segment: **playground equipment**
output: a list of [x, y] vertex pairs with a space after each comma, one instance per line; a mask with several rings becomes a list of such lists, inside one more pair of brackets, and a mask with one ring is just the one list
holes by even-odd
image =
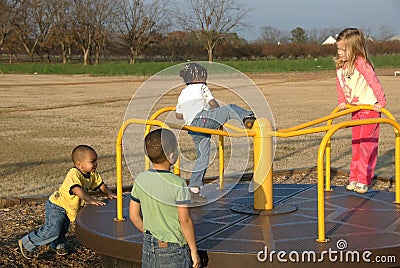
[[[347, 110], [339, 111], [336, 109], [329, 115], [292, 128], [273, 131], [268, 120], [264, 118], [257, 119], [252, 130], [245, 130], [226, 124], [223, 126], [234, 131], [229, 132], [221, 130], [214, 130], [202, 128], [178, 125], [162, 122], [156, 119], [161, 113], [172, 111], [174, 107], [167, 107], [160, 110], [153, 114], [148, 120], [138, 119], [128, 119], [120, 128], [117, 139], [116, 148], [117, 180], [117, 203], [116, 207], [117, 215], [115, 219], [116, 224], [124, 221], [123, 211], [122, 174], [122, 139], [125, 129], [131, 124], [142, 124], [146, 125], [145, 134], [149, 132], [151, 126], [155, 126], [167, 128], [174, 128], [199, 132], [215, 135], [219, 135], [220, 173], [220, 189], [224, 189], [223, 162], [224, 149], [223, 146], [223, 137], [227, 136], [240, 138], [241, 137], [252, 137], [254, 141], [254, 172], [253, 176], [255, 188], [253, 199], [253, 203], [250, 210], [257, 212], [247, 214], [264, 215], [259, 211], [265, 211], [274, 210], [274, 202], [272, 176], [272, 137], [278, 137], [285, 138], [321, 132], [327, 132], [322, 140], [318, 151], [317, 164], [318, 179], [317, 188], [317, 219], [318, 235], [316, 241], [328, 243], [330, 240], [326, 238], [325, 225], [325, 192], [332, 192], [330, 181], [330, 140], [332, 136], [337, 130], [358, 125], [382, 123], [393, 125], [395, 137], [395, 189], [394, 210], [399, 209], [396, 205], [400, 204], [400, 142], [399, 138], [400, 126], [395, 120], [391, 113], [384, 109], [381, 111], [389, 118], [378, 118], [374, 119], [345, 121], [337, 124], [332, 124], [332, 120], [341, 116], [351, 113], [360, 109], [372, 109], [372, 106], [360, 106], [356, 107], [348, 106]], [[326, 176], [324, 190], [324, 155], [326, 158], [326, 168], [325, 172]], [[328, 122], [326, 126], [308, 128], [324, 122]], [[179, 174], [179, 161], [174, 168], [174, 173]], [[286, 200], [287, 196], [279, 201]], [[148, 168], [148, 162], [146, 162], [146, 168]], [[400, 239], [397, 246], [400, 247]], [[77, 231], [79, 233], [79, 225]]]
[[[337, 107], [331, 115], [288, 129], [273, 132], [271, 125], [266, 118], [257, 119], [252, 131], [243, 131], [228, 124], [225, 127], [233, 129], [237, 133], [230, 133], [219, 130], [214, 130], [196, 127], [168, 124], [155, 119], [164, 112], [173, 111], [175, 107], [167, 107], [159, 110], [152, 115], [149, 120], [131, 119], [125, 122], [118, 133], [116, 155], [117, 153], [117, 194], [118, 198], [117, 205], [117, 221], [124, 220], [122, 216], [122, 137], [126, 127], [131, 124], [146, 124], [145, 135], [150, 132], [150, 126], [155, 126], [180, 129], [216, 135], [220, 136], [219, 150], [220, 156], [224, 154], [223, 141], [223, 136], [240, 137], [254, 137], [254, 181], [256, 190], [254, 194], [254, 209], [259, 210], [269, 210], [273, 208], [272, 173], [272, 136], [283, 137], [290, 137], [327, 131], [321, 143], [318, 153], [318, 236], [317, 242], [326, 242], [324, 218], [324, 183], [323, 179], [324, 171], [323, 166], [325, 153], [327, 159], [326, 164], [326, 178], [325, 191], [331, 191], [330, 184], [330, 138], [339, 129], [358, 125], [382, 123], [390, 124], [394, 127], [395, 137], [395, 178], [396, 192], [395, 203], [400, 205], [400, 172], [399, 168], [400, 164], [400, 126], [395, 120], [392, 114], [383, 107], [382, 112], [389, 118], [382, 118], [363, 120], [355, 120], [342, 122], [336, 125], [332, 125], [333, 119], [353, 112], [362, 109], [366, 109], [373, 110], [372, 106], [359, 106], [353, 107], [349, 105], [347, 110], [339, 111]], [[223, 189], [223, 157], [220, 157], [220, 185]], [[327, 122], [327, 126], [308, 129], [306, 128], [323, 122]], [[174, 169], [175, 174], [179, 174], [179, 166], [175, 165]], [[149, 169], [149, 163], [146, 158], [146, 169]]]

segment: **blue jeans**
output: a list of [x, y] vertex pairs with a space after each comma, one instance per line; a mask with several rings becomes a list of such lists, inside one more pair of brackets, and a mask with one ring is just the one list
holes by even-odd
[[168, 243], [168, 247], [164, 248], [160, 248], [158, 244], [158, 240], [150, 234], [144, 233], [142, 255], [142, 268], [188, 268], [192, 267], [190, 251], [188, 245], [186, 244], [182, 246], [176, 243]]
[[46, 213], [45, 224], [35, 231], [33, 231], [21, 238], [22, 242], [25, 249], [29, 251], [33, 251], [36, 246], [44, 245], [50, 243], [50, 248], [54, 249], [59, 248], [65, 248], [66, 237], [65, 236], [68, 231], [70, 221], [66, 214], [65, 209], [52, 203], [48, 199], [45, 203], [45, 211]]
[[[242, 122], [245, 117], [254, 115], [252, 111], [246, 110], [234, 104], [229, 104], [229, 105], [209, 110], [204, 110], [198, 113], [192, 122], [191, 126], [213, 129], [217, 129], [228, 121], [234, 119]], [[199, 187], [203, 185], [203, 179], [209, 164], [210, 142], [211, 135], [189, 131], [189, 132], [195, 144], [196, 154], [196, 161], [190, 178], [189, 187]]]

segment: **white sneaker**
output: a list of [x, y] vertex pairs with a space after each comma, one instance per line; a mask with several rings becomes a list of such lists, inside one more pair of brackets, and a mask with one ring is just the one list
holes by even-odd
[[356, 181], [353, 181], [349, 182], [349, 183], [346, 187], [346, 189], [350, 191], [354, 191], [357, 184], [357, 183]]
[[368, 186], [364, 184], [360, 183], [357, 183], [354, 189], [355, 192], [362, 194], [366, 193], [368, 190]]

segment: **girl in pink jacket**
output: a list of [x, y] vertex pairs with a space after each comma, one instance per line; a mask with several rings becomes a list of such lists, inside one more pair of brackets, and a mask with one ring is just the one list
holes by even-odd
[[[336, 39], [337, 51], [336, 66], [337, 74], [336, 81], [338, 97], [338, 107], [341, 109], [346, 109], [346, 104], [355, 105], [372, 105], [374, 110], [362, 110], [352, 113], [352, 120], [375, 118], [381, 117], [381, 108], [384, 108], [386, 104], [385, 94], [381, 84], [376, 75], [371, 62], [368, 58], [365, 39], [363, 34], [359, 29], [353, 28], [347, 28], [340, 32]], [[350, 166], [350, 170], [349, 183], [345, 189], [362, 193], [367, 192], [368, 188], [372, 183], [377, 159], [379, 131], [379, 124], [371, 124], [352, 127], [352, 160]]]

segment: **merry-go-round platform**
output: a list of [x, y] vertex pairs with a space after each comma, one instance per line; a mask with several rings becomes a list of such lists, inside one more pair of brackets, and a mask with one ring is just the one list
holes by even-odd
[[[266, 213], [251, 210], [253, 203], [253, 193], [249, 192], [249, 181], [245, 180], [231, 186], [230, 192], [218, 190], [213, 183], [207, 185], [204, 190], [205, 195], [214, 202], [201, 206], [191, 208], [191, 213], [195, 226], [197, 244], [203, 263], [203, 267], [253, 267], [288, 267], [294, 265], [298, 267], [333, 267], [400, 267], [400, 206], [393, 203], [395, 193], [369, 190], [366, 194], [359, 194], [334, 185], [332, 191], [325, 193], [325, 226], [327, 242], [317, 242], [317, 186], [313, 184], [273, 184], [274, 208]], [[128, 210], [129, 202], [129, 193], [124, 193], [123, 198], [123, 211], [124, 221], [115, 221], [116, 211], [116, 200], [107, 200], [107, 206], [86, 206], [78, 215], [76, 225], [76, 233], [80, 242], [100, 254], [103, 267], [141, 267], [142, 235], [129, 220]]]

